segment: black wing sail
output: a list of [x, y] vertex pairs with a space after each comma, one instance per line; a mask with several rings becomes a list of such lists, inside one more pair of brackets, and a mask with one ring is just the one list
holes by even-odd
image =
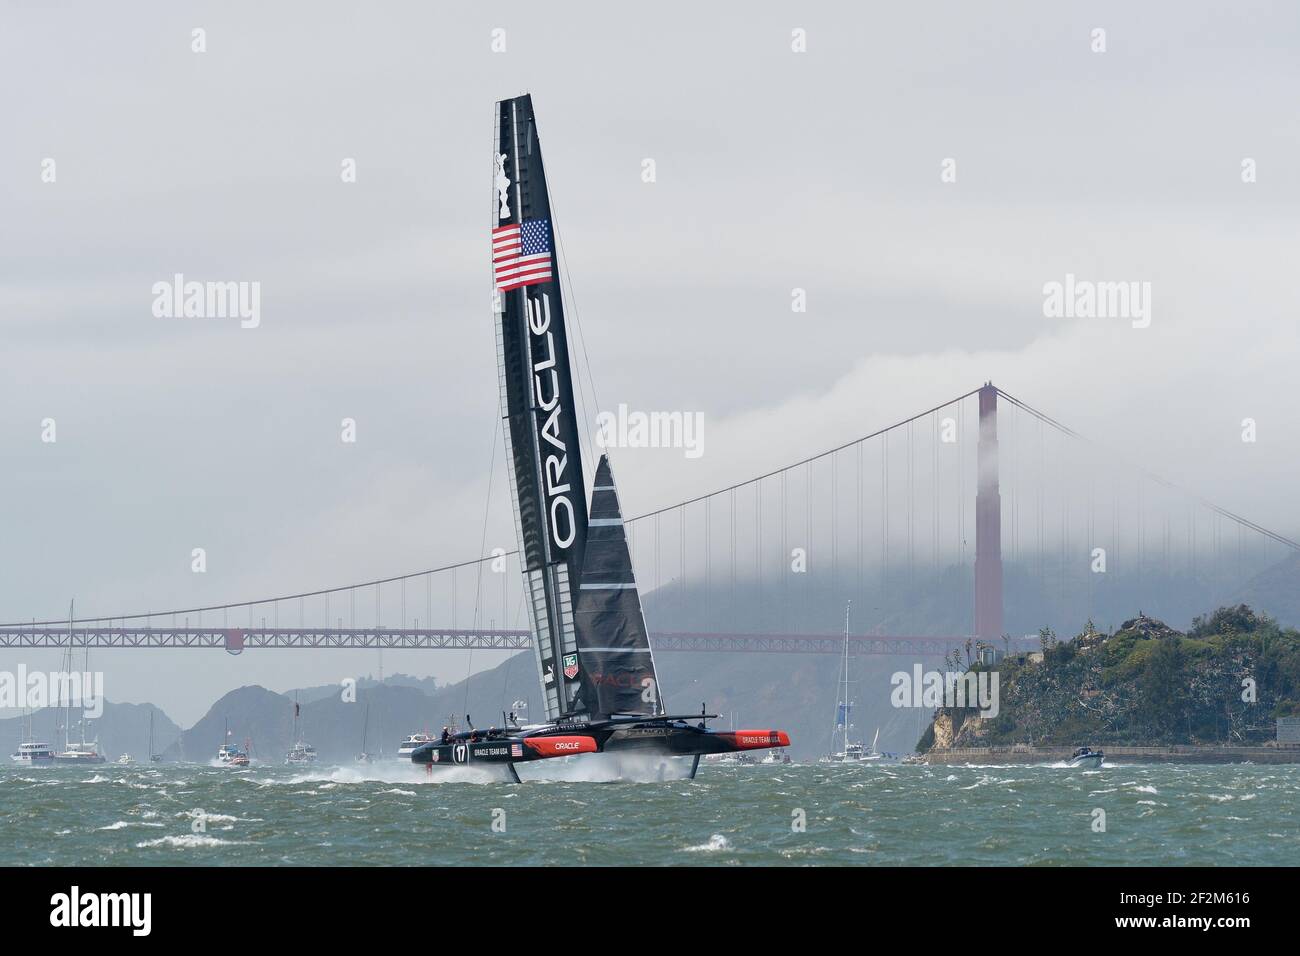
[[580, 677], [588, 712], [598, 715], [663, 713], [660, 692], [642, 608], [633, 571], [624, 524], [608, 458], [601, 455], [593, 485], [586, 551], [575, 610]]
[[579, 437], [551, 211], [531, 97], [526, 95], [497, 103], [492, 249], [501, 408], [522, 568], [547, 718], [552, 720], [581, 710], [579, 678], [566, 676], [564, 660], [577, 654], [573, 617], [573, 587], [579, 576], [587, 532], [586, 500]]

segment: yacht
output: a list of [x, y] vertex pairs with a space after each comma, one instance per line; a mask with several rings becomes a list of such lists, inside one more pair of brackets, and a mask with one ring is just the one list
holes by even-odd
[[150, 713], [149, 746], [150, 762], [161, 762], [163, 757], [154, 751], [154, 711], [151, 709]]
[[98, 741], [88, 742], [83, 741], [79, 743], [67, 745], [67, 749], [54, 755], [54, 759], [57, 763], [68, 764], [103, 764], [107, 759], [98, 752]]
[[[839, 690], [836, 709], [836, 716], [831, 735], [832, 752], [820, 758], [819, 763], [843, 764], [880, 760], [883, 756], [876, 748], [879, 736], [878, 727], [870, 751], [866, 750], [861, 742], [849, 741], [849, 735], [852, 728], [851, 717], [853, 702], [850, 698], [850, 689], [853, 683], [850, 678], [849, 636], [849, 615], [851, 607], [850, 601], [846, 606], [844, 632], [843, 630], [844, 649], [839, 681]], [[837, 739], [840, 745], [836, 750]]]
[[299, 740], [286, 755], [285, 765], [301, 765], [314, 763], [317, 759], [317, 753], [315, 747]]
[[845, 743], [844, 749], [821, 758], [819, 762], [824, 763], [848, 763], [869, 762], [883, 759], [883, 755], [873, 748], [869, 751], [865, 750], [863, 744], [856, 742]]
[[779, 765], [789, 764], [792, 762], [790, 756], [785, 752], [784, 748], [776, 748], [769, 751], [758, 763], [765, 765], [781, 764]]
[[45, 765], [53, 763], [56, 755], [48, 743], [31, 741], [20, 743], [19, 749], [11, 755], [11, 759], [16, 762], [31, 765]]
[[36, 741], [33, 736], [32, 729], [32, 714], [29, 708], [26, 713], [26, 722], [25, 733], [20, 741], [18, 750], [10, 756], [13, 761], [29, 765], [41, 765], [53, 763], [55, 754], [53, 750], [48, 743]]
[[[98, 741], [86, 742], [85, 717], [77, 722], [81, 738], [77, 744], [70, 743], [70, 733], [72, 710], [72, 696], [68, 695], [64, 705], [64, 750], [55, 754], [54, 759], [57, 763], [74, 764], [101, 764], [107, 761], [98, 751]], [[66, 671], [71, 672], [73, 663], [73, 650], [70, 643], [66, 653], [67, 664]], [[85, 670], [89, 674], [89, 646], [86, 647]], [[69, 639], [71, 642], [71, 627], [73, 619], [73, 612], [70, 606], [69, 619]]]
[[367, 749], [368, 722], [369, 712], [369, 704], [367, 701], [363, 722], [362, 744], [361, 749], [355, 758], [355, 763], [367, 764], [371, 763], [374, 759]]
[[119, 765], [128, 766], [135, 763], [134, 757], [128, 753], [124, 753], [119, 756], [115, 762]]
[[224, 744], [218, 750], [217, 759], [219, 763], [226, 766], [243, 767], [249, 766], [250, 761], [248, 755], [233, 744]]
[[242, 750], [237, 746], [229, 742], [230, 733], [227, 720], [225, 726], [225, 742], [219, 746], [216, 759], [220, 765], [229, 766], [248, 766], [250, 762], [246, 750]]
[[412, 754], [416, 749], [424, 744], [434, 742], [435, 738], [425, 733], [415, 733], [408, 736], [399, 746], [397, 753], [399, 759], [409, 760]]
[[1066, 761], [1067, 766], [1073, 768], [1080, 767], [1088, 769], [1096, 769], [1102, 766], [1104, 758], [1104, 751], [1092, 751], [1089, 747], [1085, 746], [1077, 749]]
[[296, 741], [287, 754], [285, 760], [285, 765], [302, 765], [315, 763], [317, 759], [317, 753], [314, 747], [304, 742], [299, 732], [300, 705], [295, 698], [294, 708], [293, 739]]

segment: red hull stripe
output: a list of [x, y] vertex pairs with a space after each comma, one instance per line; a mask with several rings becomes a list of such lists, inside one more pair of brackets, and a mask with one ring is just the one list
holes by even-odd
[[530, 738], [524, 739], [523, 743], [541, 757], [556, 757], [582, 753], [593, 753], [597, 751], [596, 741], [592, 737], [584, 736], [554, 736], [550, 737]]
[[719, 736], [728, 739], [737, 750], [760, 749], [779, 747], [788, 747], [790, 743], [788, 734], [780, 730], [756, 729], [720, 732]]

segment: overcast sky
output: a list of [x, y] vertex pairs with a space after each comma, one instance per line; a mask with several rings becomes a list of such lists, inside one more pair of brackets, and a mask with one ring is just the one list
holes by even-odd
[[[6, 3], [0, 16], [0, 620], [90, 615], [207, 604], [336, 585], [463, 560], [479, 554], [498, 396], [487, 276], [493, 100], [528, 90], [534, 95], [567, 264], [601, 406], [704, 412], [707, 453], [625, 451], [618, 478], [628, 511], [643, 512], [830, 447], [990, 380], [1211, 499], [1286, 534], [1300, 531], [1295, 393], [1300, 192], [1300, 10], [1287, 4], [844, 4], [660, 3], [621, 8], [606, 4], [100, 3]], [[219, 692], [249, 681], [279, 689], [376, 669], [376, 654], [99, 652], [111, 699], [155, 700], [188, 725]], [[174, 276], [261, 283], [261, 320], [155, 318], [152, 284]], [[1043, 284], [1065, 278], [1152, 283], [1151, 322], [1044, 317]], [[384, 668], [457, 679], [467, 668], [463, 655], [409, 652], [387, 658]], [[498, 468], [486, 543], [514, 547]], [[1244, 417], [1258, 420], [1258, 442], [1240, 441]], [[342, 418], [357, 420], [356, 444], [340, 441]], [[207, 573], [191, 573], [194, 547], [207, 549]], [[791, 312], [793, 288], [807, 290], [807, 312]], [[356, 183], [341, 182], [344, 159], [356, 159]], [[194, 28], [206, 30], [206, 53], [192, 52]], [[45, 418], [56, 420], [57, 442], [41, 441]], [[806, 30], [806, 53], [792, 51], [793, 30]], [[956, 182], [940, 181], [946, 158], [955, 160]], [[1254, 160], [1257, 182], [1242, 182], [1244, 159]], [[55, 160], [56, 181], [42, 182], [43, 160]]]

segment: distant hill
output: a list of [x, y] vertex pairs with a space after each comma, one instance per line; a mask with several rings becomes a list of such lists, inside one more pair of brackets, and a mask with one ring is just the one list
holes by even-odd
[[[465, 682], [438, 688], [435, 682], [398, 675], [384, 682], [360, 681], [355, 701], [344, 702], [340, 685], [317, 687], [312, 701], [300, 690], [300, 736], [317, 749], [321, 761], [344, 762], [353, 760], [363, 747], [371, 754], [394, 754], [403, 738], [420, 730], [436, 734], [453, 715], [463, 723], [467, 711], [479, 727], [502, 724], [501, 713], [514, 699], [538, 698], [538, 687], [530, 651], [470, 678], [467, 698]], [[293, 694], [279, 694], [252, 684], [223, 695], [167, 752], [168, 758], [204, 761], [214, 759], [228, 724], [231, 742], [241, 745], [249, 740], [254, 758], [279, 763], [293, 744]], [[423, 687], [437, 688], [428, 693]]]
[[[674, 652], [656, 655], [669, 709], [694, 714], [705, 701], [710, 711], [723, 715], [713, 726], [779, 728], [791, 733], [793, 754], [808, 759], [826, 752], [834, 714], [840, 658], [831, 654], [805, 655]], [[516, 700], [527, 700], [535, 719], [541, 719], [539, 682], [531, 651], [526, 651], [468, 679], [427, 692], [405, 684], [362, 682], [355, 703], [344, 703], [339, 686], [327, 686], [310, 702], [300, 690], [302, 737], [317, 748], [322, 762], [350, 762], [361, 750], [364, 725], [367, 752], [393, 754], [404, 736], [417, 731], [436, 733], [453, 717], [463, 725], [467, 711], [478, 728], [502, 724], [502, 713]], [[253, 685], [225, 694], [165, 755], [170, 759], [211, 760], [220, 744], [228, 719], [233, 743], [251, 742], [255, 757], [277, 763], [292, 745], [293, 697]], [[856, 701], [854, 735], [869, 743], [877, 727], [881, 728], [880, 747], [886, 750], [910, 750], [923, 729], [919, 712], [894, 710], [889, 704], [889, 674], [901, 665], [895, 658], [864, 656], [853, 659]]]
[[[439, 685], [436, 679], [431, 677], [421, 678], [406, 674], [396, 673], [385, 678], [382, 682], [370, 676], [358, 679], [356, 687], [359, 691], [378, 686], [401, 686], [412, 687], [427, 694], [434, 692]], [[303, 688], [293, 689], [286, 692], [286, 696], [295, 697], [304, 704], [310, 702], [338, 695], [340, 691], [340, 684], [326, 684]]]
[[1282, 626], [1300, 627], [1300, 554], [1294, 554], [1267, 568], [1250, 579], [1238, 592], [1234, 602], [1257, 608], [1267, 608]]
[[[154, 713], [154, 747], [159, 754], [176, 740], [181, 731], [162, 710], [151, 704], [116, 703], [105, 700], [102, 717], [85, 723], [85, 731], [88, 738], [98, 740], [101, 753], [112, 760], [123, 753], [129, 753], [139, 761], [148, 761], [150, 712]], [[64, 741], [63, 725], [65, 712], [59, 708], [44, 708], [33, 713], [31, 723], [32, 735], [39, 741], [48, 743], [56, 749], [62, 749]], [[14, 750], [26, 733], [27, 717], [14, 717], [0, 721], [0, 739]], [[79, 739], [80, 731], [76, 724], [78, 712], [74, 710], [72, 734], [74, 743]]]

